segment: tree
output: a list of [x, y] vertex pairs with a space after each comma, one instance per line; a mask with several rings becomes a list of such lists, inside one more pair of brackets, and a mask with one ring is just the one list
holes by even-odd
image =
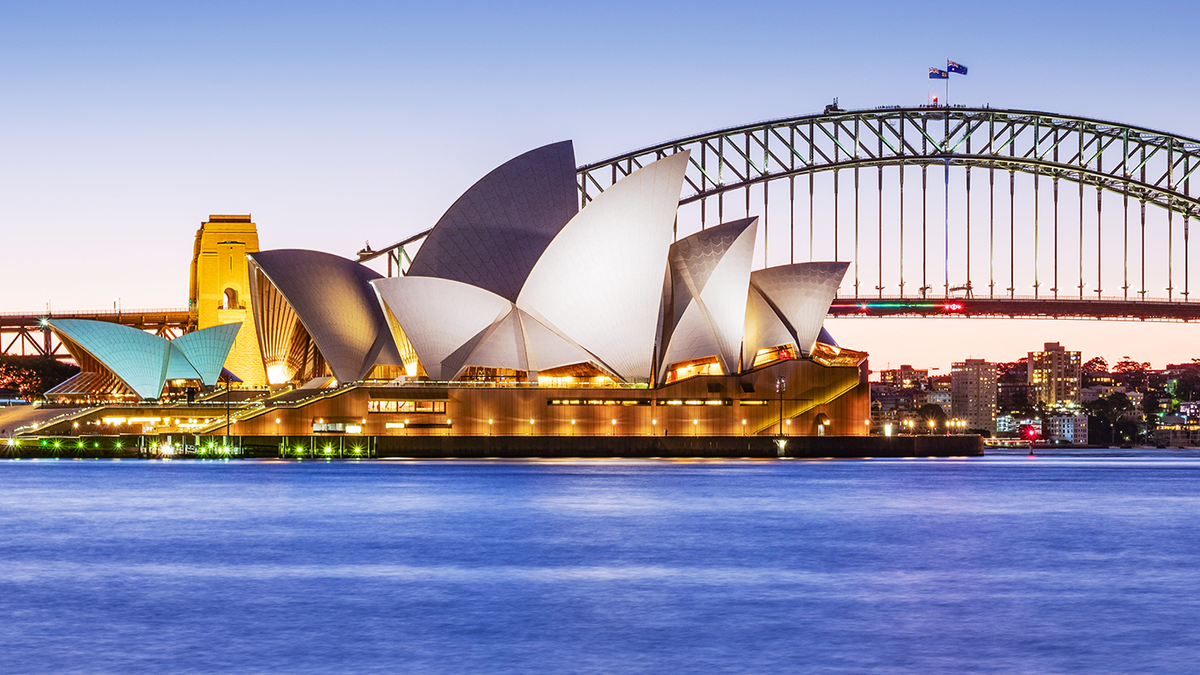
[[1108, 362], [1102, 357], [1099, 356], [1091, 358], [1080, 367], [1085, 372], [1096, 374], [1108, 374]]
[[933, 428], [945, 428], [946, 416], [941, 406], [936, 404], [928, 403], [921, 406], [916, 413], [922, 417], [926, 429], [931, 429], [929, 422], [934, 422]]
[[1144, 393], [1142, 403], [1143, 412], [1147, 418], [1158, 415], [1160, 407], [1160, 399], [1157, 392], [1152, 390]]
[[77, 366], [62, 363], [54, 359], [37, 356], [0, 356], [0, 388], [15, 390], [24, 398], [28, 400], [40, 397], [46, 392], [79, 372]]
[[1085, 410], [1089, 416], [1089, 427], [1093, 419], [1099, 422], [1103, 422], [1103, 427], [1110, 437], [1110, 444], [1116, 444], [1116, 428], [1118, 420], [1133, 408], [1132, 403], [1124, 393], [1116, 392], [1107, 397], [1103, 397], [1085, 405]]
[[1023, 357], [1013, 362], [1003, 362], [997, 364], [997, 377], [1006, 381], [1024, 381], [1027, 376], [1027, 371], [1028, 357]]
[[1127, 386], [1142, 387], [1146, 386], [1147, 380], [1147, 371], [1152, 365], [1148, 362], [1138, 362], [1128, 359], [1123, 359], [1116, 364], [1111, 371], [1115, 379], [1120, 383]]

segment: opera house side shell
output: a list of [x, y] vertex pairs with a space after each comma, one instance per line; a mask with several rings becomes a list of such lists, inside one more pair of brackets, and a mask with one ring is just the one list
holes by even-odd
[[212, 386], [216, 384], [241, 325], [237, 323], [220, 325], [193, 332], [170, 341], [131, 327], [101, 321], [56, 319], [48, 323], [82, 369], [80, 374], [49, 391], [48, 397], [64, 396], [73, 393], [88, 393], [89, 389], [80, 387], [85, 383], [94, 391], [101, 386], [108, 393], [119, 395], [130, 393], [141, 399], [156, 399], [160, 397], [168, 381], [181, 380]]
[[381, 275], [358, 263], [328, 253], [304, 250], [275, 250], [249, 253], [252, 303], [259, 343], [269, 382], [274, 384], [331, 375], [341, 382], [353, 382], [364, 379], [378, 366], [401, 367], [403, 362], [389, 331], [383, 311], [376, 300], [369, 284]]

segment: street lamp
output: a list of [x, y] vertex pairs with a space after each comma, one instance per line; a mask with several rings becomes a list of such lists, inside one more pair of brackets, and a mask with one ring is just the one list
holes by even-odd
[[779, 435], [783, 436], [783, 395], [786, 385], [786, 378], [782, 376], [778, 376], [776, 380], [777, 393], [779, 394]]

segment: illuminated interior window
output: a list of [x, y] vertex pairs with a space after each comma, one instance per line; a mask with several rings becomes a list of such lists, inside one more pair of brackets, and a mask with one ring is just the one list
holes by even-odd
[[666, 383], [676, 382], [702, 375], [725, 375], [716, 356], [700, 359], [673, 364], [669, 367], [666, 379]]
[[382, 400], [370, 400], [368, 404], [368, 413], [446, 413], [446, 401]]
[[557, 368], [545, 370], [538, 373], [538, 385], [544, 387], [568, 387], [584, 385], [595, 386], [603, 386], [610, 385], [614, 382], [609, 375], [590, 363], [579, 363]]
[[752, 363], [752, 368], [756, 368], [780, 361], [789, 360], [796, 358], [796, 351], [792, 345], [788, 344], [759, 350], [756, 353]]

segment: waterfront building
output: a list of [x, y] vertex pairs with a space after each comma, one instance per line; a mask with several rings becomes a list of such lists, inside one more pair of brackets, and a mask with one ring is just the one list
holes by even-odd
[[[676, 239], [674, 227], [688, 153], [672, 155], [634, 171], [580, 207], [571, 142], [534, 149], [493, 170], [462, 195], [432, 228], [404, 275], [386, 278], [357, 262], [317, 250], [258, 250], [249, 216], [212, 217], [197, 235], [191, 292], [196, 307], [228, 335], [235, 355], [246, 328], [225, 321], [242, 315], [253, 328], [258, 363], [247, 372], [272, 386], [238, 402], [225, 420], [203, 407], [171, 410], [170, 367], [152, 377], [155, 350], [96, 352], [86, 371], [111, 373], [142, 399], [164, 399], [161, 414], [137, 416], [144, 433], [223, 433], [281, 439], [319, 434], [384, 436], [517, 435], [865, 435], [870, 414], [866, 354], [842, 347], [821, 326], [849, 264], [842, 262], [815, 262], [751, 269], [759, 224], [755, 216], [727, 222]], [[83, 412], [71, 423], [86, 426], [131, 417], [100, 410]], [[75, 356], [87, 351], [64, 324], [52, 326]], [[129, 358], [142, 369], [134, 383]]]
[[1081, 382], [1081, 353], [1077, 351], [1068, 351], [1057, 342], [1045, 343], [1043, 351], [1028, 352], [1027, 375], [1027, 382], [1030, 386], [1034, 402], [1039, 402], [1049, 409], [1079, 403], [1079, 393]]
[[1200, 447], [1200, 424], [1194, 421], [1181, 422], [1175, 420], [1171, 423], [1163, 423], [1156, 426], [1153, 435], [1155, 444], [1164, 447]]
[[953, 416], [966, 420], [968, 428], [996, 431], [995, 424], [997, 389], [996, 365], [979, 358], [952, 363], [951, 382], [951, 407]]
[[1179, 407], [1180, 414], [1184, 415], [1190, 423], [1200, 420], [1200, 401], [1183, 401], [1185, 402], [1180, 402]]
[[1043, 427], [1041, 419], [1016, 416], [1005, 414], [996, 416], [996, 434], [1002, 436], [1018, 436], [1023, 428], [1029, 428], [1041, 436]]
[[1088, 420], [1086, 414], [1075, 414], [1073, 415], [1055, 415], [1047, 418], [1047, 439], [1078, 444], [1088, 444]]

